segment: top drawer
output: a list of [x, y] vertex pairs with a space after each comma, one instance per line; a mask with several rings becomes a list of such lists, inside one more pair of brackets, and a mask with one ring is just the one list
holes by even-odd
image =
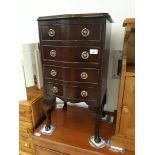
[[51, 40], [100, 40], [101, 36], [101, 24], [68, 24], [63, 25], [59, 24], [53, 24], [49, 25], [44, 25], [40, 26], [40, 37], [42, 41]]

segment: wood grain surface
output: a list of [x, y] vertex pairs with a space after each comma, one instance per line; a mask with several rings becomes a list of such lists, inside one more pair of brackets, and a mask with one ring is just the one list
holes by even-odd
[[[52, 135], [42, 135], [39, 137], [37, 137], [33, 135], [32, 137], [34, 144], [38, 147], [35, 149], [40, 149], [41, 151], [48, 152], [47, 150], [51, 151], [51, 153], [54, 149], [54, 151], [66, 154], [75, 155], [123, 155], [118, 153], [117, 153], [110, 151], [105, 147], [100, 149], [96, 149], [91, 146], [88, 141], [89, 137], [94, 134], [93, 131], [94, 124], [93, 121], [93, 116], [92, 118], [91, 113], [88, 109], [84, 108], [74, 107], [68, 106], [68, 108], [67, 112], [64, 111], [60, 109], [55, 110], [52, 114], [52, 122], [56, 127]], [[105, 138], [106, 139], [110, 139], [114, 133], [114, 125], [109, 123], [105, 122], [102, 121], [100, 130], [101, 136]], [[134, 152], [130, 151], [126, 151], [125, 155], [134, 155]], [[45, 120], [35, 132], [39, 132], [40, 128], [45, 124]], [[46, 154], [49, 155], [49, 153]]]

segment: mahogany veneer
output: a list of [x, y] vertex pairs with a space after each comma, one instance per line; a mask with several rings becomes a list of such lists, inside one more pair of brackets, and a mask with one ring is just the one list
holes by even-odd
[[[54, 106], [51, 106], [51, 104], [55, 104], [55, 99], [54, 101], [53, 96], [63, 99], [65, 104], [64, 109], [67, 109], [67, 101], [74, 102], [79, 102], [83, 101], [87, 103], [90, 109], [94, 112], [95, 120], [95, 141], [100, 142], [99, 128], [100, 120], [101, 116], [104, 115], [104, 106], [106, 102], [107, 86], [107, 78], [108, 68], [109, 52], [110, 42], [111, 24], [112, 20], [108, 13], [99, 13], [97, 14], [90, 14], [64, 15], [44, 17], [39, 17], [38, 20], [39, 29], [40, 45], [41, 54], [43, 70], [44, 85], [45, 99], [43, 100], [43, 104], [46, 115], [47, 118], [50, 118], [50, 114]], [[50, 129], [50, 119], [47, 119], [46, 130]]]

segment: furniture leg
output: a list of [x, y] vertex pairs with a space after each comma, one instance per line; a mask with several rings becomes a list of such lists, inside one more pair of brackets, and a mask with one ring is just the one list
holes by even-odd
[[95, 113], [95, 139], [94, 139], [96, 143], [99, 143], [101, 141], [99, 132], [100, 122], [100, 112], [99, 111], [101, 110], [97, 110]]
[[64, 101], [63, 111], [64, 109], [66, 112], [67, 108], [67, 103], [68, 102]]
[[105, 114], [104, 107], [106, 103], [107, 97], [107, 89], [106, 91], [103, 98], [102, 103], [102, 117], [105, 117]]
[[51, 113], [55, 106], [56, 97], [52, 95], [48, 95], [44, 96], [44, 97], [42, 101], [42, 107], [44, 111], [46, 118], [46, 123], [45, 130], [48, 131], [49, 131], [51, 127], [50, 128], [51, 122]]
[[99, 132], [101, 117], [101, 108], [99, 107], [95, 107], [91, 108], [93, 111], [94, 116], [95, 120], [95, 137], [94, 141], [97, 143], [101, 142], [100, 133]]

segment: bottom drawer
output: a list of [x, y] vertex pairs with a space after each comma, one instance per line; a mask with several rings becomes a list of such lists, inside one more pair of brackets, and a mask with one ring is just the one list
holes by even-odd
[[36, 155], [68, 155], [60, 152], [58, 152], [53, 150], [40, 147], [36, 146]]
[[46, 84], [45, 82], [45, 87], [47, 95], [48, 94], [55, 94], [55, 95], [69, 99], [73, 99], [76, 98], [74, 99], [89, 100], [97, 100], [97, 88], [89, 87], [76, 86], [72, 86], [60, 84], [47, 82]]
[[20, 136], [19, 139], [19, 147], [21, 151], [29, 152], [30, 153], [34, 153], [34, 146], [32, 142], [32, 139], [30, 138], [25, 138]]

